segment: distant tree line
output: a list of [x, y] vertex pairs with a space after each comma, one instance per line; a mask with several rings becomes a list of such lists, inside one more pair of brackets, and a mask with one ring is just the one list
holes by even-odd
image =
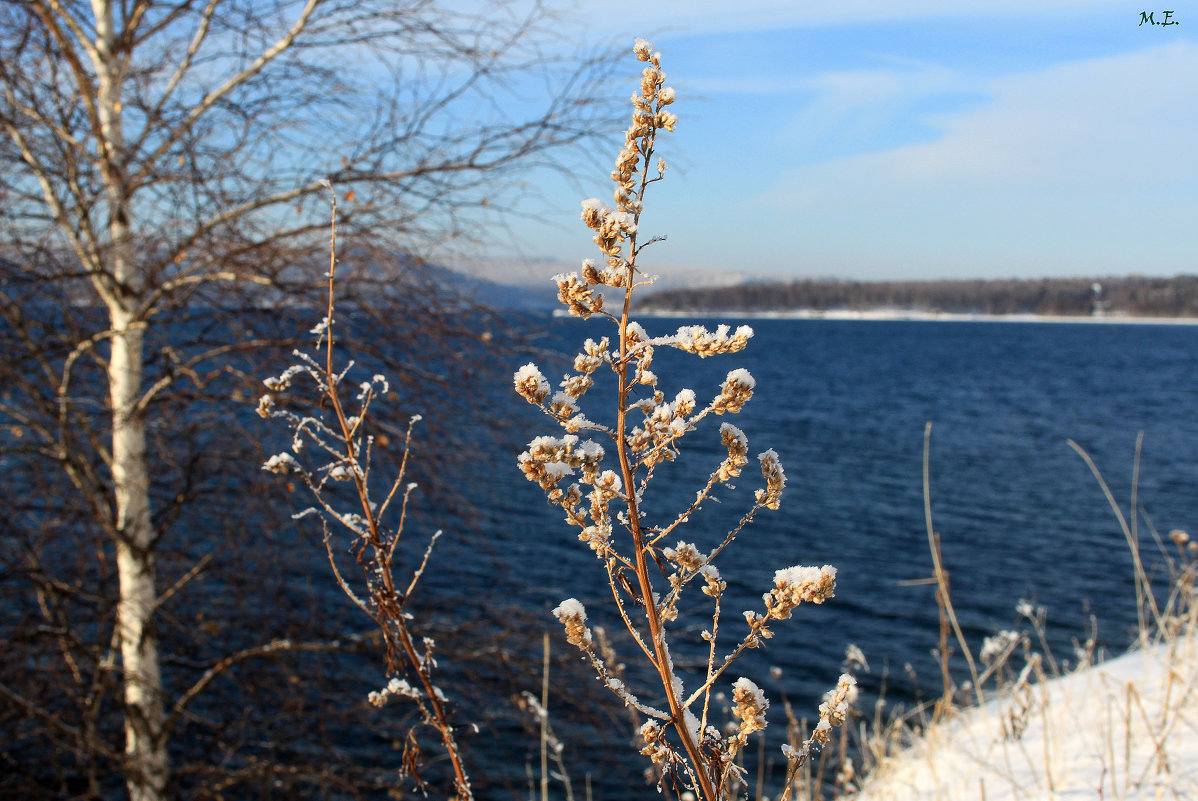
[[1198, 317], [1198, 276], [1189, 275], [1161, 278], [1134, 276], [1120, 277], [1043, 279], [900, 281], [866, 282], [809, 279], [774, 283], [747, 283], [733, 286], [664, 290], [644, 298], [641, 311], [728, 311], [732, 312], [865, 310], [886, 309], [909, 311], [981, 314], [1022, 314], [1088, 316], [1097, 313], [1153, 317]]

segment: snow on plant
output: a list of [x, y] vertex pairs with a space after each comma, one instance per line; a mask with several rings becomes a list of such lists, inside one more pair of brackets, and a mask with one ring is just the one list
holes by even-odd
[[[328, 558], [338, 585], [353, 602], [376, 621], [384, 646], [388, 681], [381, 690], [369, 693], [368, 702], [380, 707], [400, 698], [417, 706], [422, 723], [435, 729], [454, 773], [455, 798], [464, 801], [473, 798], [442, 692], [433, 681], [434, 641], [416, 636], [406, 606], [421, 578], [440, 530], [432, 535], [419, 566], [402, 566], [397, 562], [397, 547], [403, 534], [409, 499], [417, 484], [404, 482], [413, 428], [420, 416], [409, 419], [399, 469], [380, 502], [372, 493], [372, 453], [379, 443], [368, 427], [373, 402], [390, 391], [385, 377], [377, 374], [353, 386], [350, 379], [353, 361], [339, 368], [334, 361], [334, 279], [336, 264], [336, 196], [326, 183], [333, 201], [327, 316], [309, 331], [316, 338], [313, 352], [294, 351], [297, 362], [279, 375], [263, 380], [270, 393], [284, 393], [300, 378], [310, 382], [317, 400], [315, 413], [303, 415], [278, 407], [272, 394], [262, 395], [257, 407], [261, 417], [282, 419], [292, 431], [291, 450], [271, 456], [261, 467], [274, 473], [300, 476], [316, 504], [293, 516], [298, 519], [311, 515], [320, 516]], [[360, 595], [339, 567], [334, 545], [337, 531], [350, 533], [348, 550], [361, 568], [364, 593]], [[405, 739], [402, 773], [423, 786], [417, 769], [422, 760], [414, 730]], [[334, 491], [337, 482], [349, 486], [351, 501]], [[396, 575], [401, 566], [408, 574], [405, 580]]]
[[[640, 223], [646, 187], [664, 178], [667, 164], [659, 158], [651, 169], [658, 132], [673, 131], [678, 118], [668, 108], [676, 98], [649, 43], [638, 38], [633, 49], [644, 68], [638, 92], [632, 96], [633, 117], [611, 176], [616, 185], [612, 207], [592, 198], [581, 202], [581, 215], [601, 253], [601, 260], [586, 259], [578, 272], [555, 276], [559, 299], [575, 317], [605, 317], [617, 326], [615, 339], [587, 340], [556, 392], [536, 364], [523, 365], [513, 376], [515, 391], [550, 416], [567, 432], [562, 436], [536, 436], [517, 460], [526, 478], [538, 484], [604, 566], [617, 613], [660, 681], [664, 710], [642, 701], [619, 679], [610, 655], [597, 648], [583, 603], [570, 597], [552, 611], [564, 627], [568, 641], [582, 651], [607, 687], [646, 719], [640, 729], [643, 748], [663, 780], [706, 801], [730, 798], [744, 785], [737, 759], [750, 734], [765, 729], [769, 703], [759, 686], [744, 677], [732, 684], [736, 725], [730, 734], [721, 733], [708, 716], [712, 694], [736, 658], [774, 635], [773, 623], [787, 619], [800, 603], [820, 604], [834, 595], [836, 568], [797, 565], [778, 570], [759, 607], [742, 613], [748, 628], [731, 648], [717, 646], [721, 606], [727, 586], [714, 562], [761, 509], [778, 510], [786, 479], [778, 454], [769, 448], [757, 456], [764, 482], [746, 513], [732, 529], [714, 540], [686, 533], [706, 500], [713, 499], [749, 464], [748, 439], [738, 427], [724, 422], [718, 432], [727, 453], [688, 506], [669, 523], [653, 527], [646, 522], [645, 494], [657, 467], [678, 457], [680, 440], [695, 431], [707, 416], [738, 413], [754, 394], [757, 382], [745, 368], [731, 370], [706, 405], [700, 405], [696, 391], [684, 388], [668, 398], [651, 366], [656, 348], [674, 348], [703, 358], [742, 351], [753, 334], [751, 328], [683, 326], [673, 333], [655, 337], [629, 316], [633, 291], [652, 282], [636, 265], [642, 249], [657, 240], [640, 241]], [[678, 618], [682, 593], [694, 585], [712, 601], [712, 627], [701, 635], [707, 670], [687, 683], [670, 654], [682, 637], [668, 626]], [[842, 721], [853, 690], [853, 678], [845, 674], [820, 710], [820, 722], [808, 741], [784, 750], [789, 763], [786, 797], [799, 767]], [[613, 423], [595, 423], [582, 412], [583, 396], [595, 385], [594, 374], [605, 366], [614, 372], [618, 389]], [[611, 310], [598, 290], [602, 285], [622, 292], [622, 303]]]

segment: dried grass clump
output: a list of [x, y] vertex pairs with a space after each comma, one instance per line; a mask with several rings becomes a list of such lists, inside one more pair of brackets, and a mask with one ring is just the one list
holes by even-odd
[[[642, 716], [642, 751], [656, 768], [659, 781], [708, 801], [734, 797], [746, 783], [738, 759], [750, 735], [764, 729], [769, 702], [756, 684], [744, 677], [732, 684], [735, 724], [727, 734], [713, 724], [712, 695], [736, 658], [774, 635], [773, 626], [803, 603], [820, 604], [834, 594], [836, 572], [834, 567], [791, 566], [777, 571], [773, 588], [765, 590], [761, 609], [745, 610], [746, 629], [732, 645], [718, 648], [720, 610], [727, 585], [715, 563], [761, 509], [778, 510], [786, 478], [778, 455], [770, 448], [758, 454], [763, 483], [737, 524], [718, 537], [687, 534], [704, 503], [723, 493], [749, 462], [747, 437], [734, 425], [724, 422], [718, 432], [727, 454], [697, 491], [694, 501], [665, 525], [646, 524], [647, 491], [658, 467], [679, 457], [679, 441], [696, 431], [707, 416], [738, 413], [756, 392], [756, 382], [746, 369], [733, 369], [704, 406], [693, 389], [680, 389], [669, 398], [651, 367], [656, 348], [673, 348], [702, 358], [744, 350], [753, 333], [751, 328], [685, 326], [670, 334], [655, 336], [629, 317], [633, 294], [653, 281], [637, 267], [642, 250], [658, 239], [642, 240], [640, 230], [646, 189], [666, 176], [665, 160], [653, 161], [659, 132], [674, 130], [678, 118], [669, 109], [676, 97], [649, 42], [638, 39], [633, 50], [644, 67], [638, 92], [632, 96], [633, 116], [610, 178], [616, 184], [611, 207], [594, 198], [583, 201], [581, 215], [603, 259], [584, 261], [579, 272], [556, 276], [560, 302], [576, 317], [603, 317], [615, 325], [614, 339], [587, 340], [556, 392], [535, 364], [524, 365], [514, 376], [515, 391], [550, 417], [566, 432], [561, 436], [537, 436], [518, 457], [519, 468], [563, 513], [604, 569], [616, 612], [660, 684], [646, 692], [664, 699], [664, 709], [642, 700], [619, 677], [611, 656], [597, 648], [583, 603], [570, 597], [554, 610], [570, 643], [580, 649], [608, 688]], [[843, 719], [854, 680], [846, 674], [820, 710], [820, 722], [812, 736], [784, 749], [789, 767], [784, 799], [799, 768]], [[675, 631], [682, 595], [693, 586], [710, 599], [711, 625], [698, 643], [686, 641], [681, 626]], [[607, 422], [595, 422], [583, 412], [583, 400], [604, 365], [615, 374], [615, 408], [603, 414]], [[671, 653], [689, 646], [700, 648], [707, 669], [697, 676], [684, 675]], [[615, 288], [623, 302], [610, 306], [599, 288]]]

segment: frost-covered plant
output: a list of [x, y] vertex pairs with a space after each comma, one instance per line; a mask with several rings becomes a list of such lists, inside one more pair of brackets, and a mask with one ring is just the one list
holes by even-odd
[[[453, 773], [457, 801], [473, 798], [447, 709], [447, 698], [434, 682], [434, 640], [416, 635], [406, 606], [421, 578], [440, 530], [432, 535], [419, 566], [399, 564], [397, 549], [404, 531], [408, 501], [417, 484], [405, 481], [412, 429], [420, 416], [409, 419], [397, 475], [386, 484], [386, 493], [379, 502], [372, 492], [372, 451], [380, 442], [371, 432], [369, 424], [372, 403], [389, 392], [387, 378], [377, 374], [355, 386], [350, 379], [354, 362], [337, 367], [334, 357], [334, 280], [336, 265], [336, 196], [327, 184], [332, 200], [331, 252], [328, 274], [327, 316], [309, 332], [316, 338], [313, 352], [293, 351], [297, 363], [263, 382], [270, 392], [259, 399], [258, 412], [262, 417], [283, 419], [292, 432], [291, 449], [268, 458], [262, 468], [275, 473], [299, 476], [310, 492], [315, 504], [293, 516], [297, 519], [316, 514], [322, 522], [326, 551], [337, 583], [351, 601], [376, 621], [384, 645], [387, 683], [367, 696], [370, 703], [380, 707], [400, 698], [417, 706], [421, 722], [436, 730]], [[275, 397], [303, 378], [310, 382], [315, 393], [317, 412], [304, 415], [276, 406]], [[422, 760], [414, 729], [405, 738], [402, 773], [423, 787], [418, 769]], [[362, 595], [339, 566], [336, 549], [348, 549], [361, 569]], [[333, 489], [340, 485], [349, 489], [349, 500]]]
[[[616, 611], [660, 682], [664, 710], [639, 699], [617, 675], [593, 638], [584, 604], [571, 597], [554, 609], [570, 643], [582, 650], [602, 680], [624, 703], [644, 716], [642, 753], [651, 759], [660, 777], [706, 801], [729, 798], [744, 784], [737, 758], [752, 733], [765, 729], [769, 703], [756, 683], [745, 677], [732, 682], [734, 729], [725, 735], [711, 722], [709, 711], [713, 689], [722, 685], [729, 667], [744, 652], [774, 635], [773, 626], [803, 603], [821, 604], [833, 595], [836, 569], [795, 565], [777, 571], [760, 608], [744, 611], [745, 629], [733, 646], [719, 649], [720, 609], [727, 586], [715, 561], [761, 509], [777, 510], [786, 480], [778, 455], [770, 448], [757, 455], [763, 479], [747, 512], [732, 529], [715, 538], [687, 534], [703, 504], [725, 490], [749, 462], [748, 440], [742, 430], [725, 421], [718, 432], [727, 454], [687, 506], [668, 523], [650, 526], [646, 518], [646, 491], [659, 465], [677, 458], [679, 442], [708, 417], [738, 413], [755, 391], [755, 379], [744, 369], [731, 370], [706, 406], [687, 388], [668, 398], [651, 366], [656, 348], [674, 348], [703, 358], [743, 350], [753, 333], [751, 328], [684, 326], [671, 334], [654, 337], [629, 317], [633, 292], [653, 281], [637, 268], [641, 250], [657, 240], [640, 241], [639, 227], [646, 188], [666, 175], [663, 159], [651, 169], [658, 132], [673, 131], [678, 118], [668, 109], [676, 98], [649, 43], [639, 38], [633, 48], [644, 67], [639, 90], [632, 98], [633, 118], [611, 176], [616, 186], [611, 208], [596, 199], [582, 201], [582, 217], [603, 257], [584, 261], [579, 272], [555, 276], [561, 301], [574, 316], [607, 318], [617, 326], [615, 341], [588, 339], [556, 392], [535, 364], [524, 365], [514, 376], [515, 391], [554, 419], [566, 432], [561, 436], [537, 436], [518, 457], [519, 469], [557, 504], [605, 569]], [[681, 632], [672, 630], [684, 591], [695, 587], [712, 600], [712, 626], [701, 634], [706, 671], [685, 679], [670, 651], [685, 646]], [[820, 722], [807, 742], [783, 748], [789, 764], [786, 797], [797, 769], [843, 719], [853, 691], [853, 678], [845, 674], [820, 709]], [[616, 392], [614, 422], [594, 422], [582, 412], [582, 400], [604, 366], [615, 373]], [[611, 311], [597, 288], [604, 285], [623, 292], [622, 304]]]

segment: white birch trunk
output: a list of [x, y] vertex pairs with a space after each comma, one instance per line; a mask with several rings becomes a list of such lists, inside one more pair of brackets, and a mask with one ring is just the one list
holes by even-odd
[[166, 801], [169, 770], [164, 724], [164, 696], [154, 619], [157, 594], [144, 413], [137, 406], [143, 390], [143, 347], [145, 324], [136, 317], [143, 285], [131, 254], [131, 189], [128, 182], [122, 123], [122, 91], [127, 68], [127, 55], [117, 52], [113, 0], [92, 0], [96, 34], [93, 55], [97, 81], [96, 96], [100, 130], [100, 162], [109, 200], [109, 233], [111, 250], [107, 275], [99, 278], [96, 285], [107, 308], [111, 327], [111, 352], [108, 375], [112, 420], [112, 469], [116, 511], [119, 596], [117, 619], [124, 687], [125, 775], [131, 801]]
[[149, 497], [149, 479], [144, 420], [134, 407], [142, 389], [143, 331], [140, 325], [126, 326], [115, 314], [109, 377], [113, 420], [112, 453], [118, 528], [117, 559], [120, 598], [117, 613], [123, 671], [126, 768], [126, 781], [132, 801], [164, 801], [169, 774], [166, 740], [163, 736], [164, 706], [157, 637], [153, 621], [156, 598], [156, 576]]

